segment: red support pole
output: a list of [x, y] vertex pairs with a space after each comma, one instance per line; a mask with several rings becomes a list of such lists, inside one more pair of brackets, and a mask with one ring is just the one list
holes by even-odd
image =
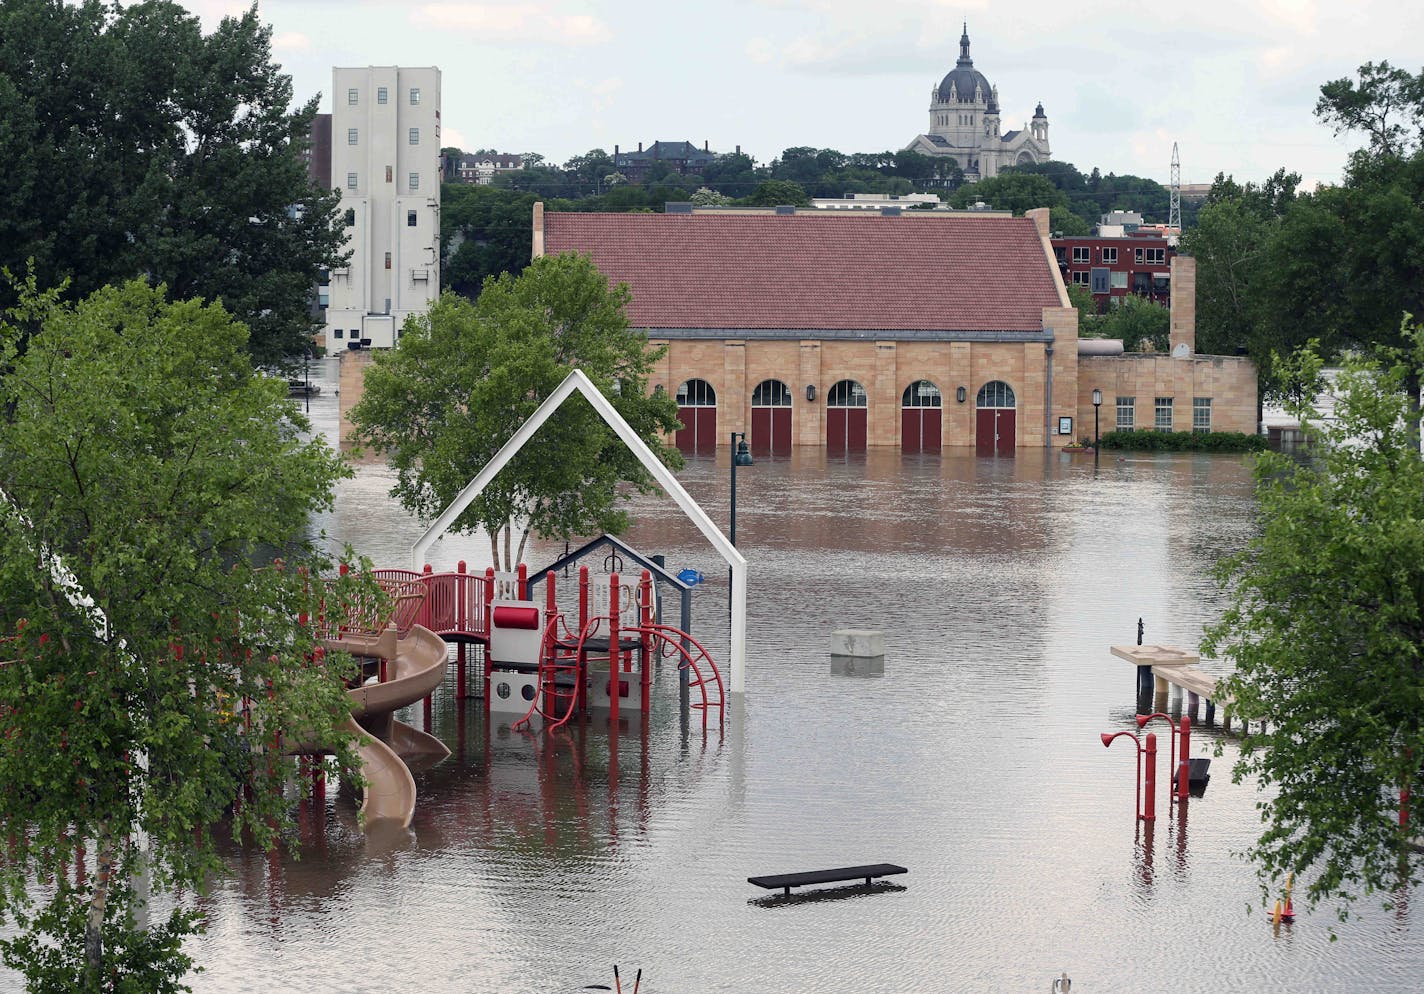
[[619, 718], [622, 676], [620, 663], [621, 659], [619, 621], [619, 575], [613, 572], [610, 576], [609, 609], [609, 673], [610, 721], [616, 728]]
[[589, 620], [589, 574], [587, 566], [580, 566], [579, 575], [579, 628], [581, 632], [586, 628]]
[[467, 696], [467, 647], [465, 642], [460, 641], [457, 648], [457, 700], [464, 700]]
[[1180, 721], [1177, 796], [1178, 800], [1185, 801], [1189, 797], [1190, 750], [1189, 746], [1190, 740], [1191, 719], [1187, 716], [1183, 716]]
[[486, 640], [484, 654], [484, 678], [482, 692], [482, 697], [488, 709], [489, 703], [489, 691], [492, 680], [492, 657], [489, 650], [489, 641], [492, 631], [492, 605], [495, 583], [495, 572], [493, 567], [487, 567], [485, 575], [485, 582], [483, 594], [483, 634]]
[[432, 722], [432, 695], [428, 693], [423, 700], [423, 731], [430, 733]]
[[326, 766], [325, 757], [318, 756], [313, 759], [312, 772], [312, 798], [314, 806], [319, 810], [324, 809], [326, 796]]
[[1155, 733], [1148, 733], [1146, 737], [1146, 770], [1144, 782], [1143, 821], [1155, 821], [1155, 794], [1157, 755], [1156, 738]]
[[517, 599], [522, 600], [528, 600], [527, 579], [527, 565], [522, 562], [517, 565]]
[[75, 851], [75, 885], [82, 887], [86, 879], [86, 849], [83, 841], [81, 838], [77, 843]]
[[645, 720], [650, 710], [650, 702], [652, 659], [652, 637], [651, 628], [655, 621], [653, 605], [651, 572], [644, 569], [640, 579], [640, 626], [642, 630], [640, 658], [641, 709]]

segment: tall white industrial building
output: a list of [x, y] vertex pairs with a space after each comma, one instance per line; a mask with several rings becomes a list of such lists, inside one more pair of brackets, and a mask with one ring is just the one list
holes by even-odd
[[341, 192], [341, 213], [346, 226], [350, 261], [331, 271], [326, 316], [326, 346], [331, 352], [354, 348], [392, 347], [407, 316], [424, 312], [439, 295], [440, 124], [441, 76], [439, 68], [366, 67], [333, 69], [331, 184]]

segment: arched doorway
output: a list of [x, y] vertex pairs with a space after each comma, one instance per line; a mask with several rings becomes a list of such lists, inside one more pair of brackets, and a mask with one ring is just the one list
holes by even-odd
[[940, 452], [942, 440], [942, 395], [938, 387], [928, 380], [918, 380], [906, 387], [902, 395], [902, 417], [901, 422], [902, 452], [909, 453]]
[[711, 455], [715, 452], [717, 433], [716, 392], [707, 381], [700, 379], [690, 379], [678, 387], [676, 398], [679, 419], [683, 426], [675, 435], [675, 445], [683, 454], [700, 455]]
[[981, 386], [976, 399], [976, 454], [981, 455], [1014, 455], [1016, 430], [1016, 400], [1012, 387], [1001, 381], [991, 381]]
[[751, 449], [755, 455], [790, 455], [792, 442], [792, 398], [790, 389], [784, 382], [769, 378], [757, 385], [752, 394]]
[[827, 399], [827, 428], [826, 441], [828, 454], [835, 455], [865, 452], [867, 443], [868, 399], [864, 387], [857, 381], [846, 379], [837, 382], [832, 386]]

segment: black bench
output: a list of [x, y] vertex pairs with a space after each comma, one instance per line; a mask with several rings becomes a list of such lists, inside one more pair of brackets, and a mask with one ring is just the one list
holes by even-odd
[[783, 889], [785, 895], [789, 896], [793, 887], [863, 879], [868, 888], [874, 878], [907, 873], [907, 868], [893, 864], [883, 863], [806, 872], [748, 877], [748, 883], [767, 889]]

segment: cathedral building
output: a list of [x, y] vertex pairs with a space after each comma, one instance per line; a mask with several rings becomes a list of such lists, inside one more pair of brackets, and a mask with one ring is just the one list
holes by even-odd
[[966, 24], [960, 40], [960, 55], [955, 66], [931, 92], [929, 131], [916, 137], [905, 149], [930, 156], [954, 158], [969, 181], [996, 176], [1002, 167], [1049, 161], [1048, 120], [1040, 103], [1026, 129], [1001, 132], [998, 91], [983, 74], [974, 68]]

